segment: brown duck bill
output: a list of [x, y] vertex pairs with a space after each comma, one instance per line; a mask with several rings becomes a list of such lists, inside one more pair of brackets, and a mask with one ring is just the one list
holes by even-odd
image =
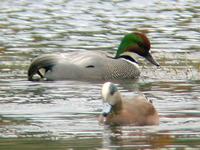
[[152, 56], [149, 52], [145, 58], [151, 63], [156, 66], [160, 66]]

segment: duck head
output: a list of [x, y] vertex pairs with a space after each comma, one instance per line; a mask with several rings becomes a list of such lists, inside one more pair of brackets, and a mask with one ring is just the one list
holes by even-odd
[[122, 103], [121, 99], [121, 95], [117, 88], [114, 84], [110, 82], [107, 82], [103, 84], [102, 90], [103, 104], [103, 109], [102, 114], [105, 118], [106, 117], [110, 114], [115, 113], [117, 113], [118, 110], [120, 110]]
[[159, 66], [159, 65], [152, 56], [150, 52], [151, 45], [149, 40], [146, 36], [146, 35], [142, 33], [137, 32], [135, 33], [130, 33], [126, 35], [125, 35], [120, 44], [118, 48], [117, 53], [115, 57], [116, 58], [118, 58], [122, 56], [127, 54], [127, 52], [130, 53], [135, 53], [145, 58], [151, 63], [157, 66]]

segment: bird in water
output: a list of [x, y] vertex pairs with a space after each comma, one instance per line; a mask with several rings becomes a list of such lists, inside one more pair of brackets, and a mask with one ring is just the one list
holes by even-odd
[[75, 52], [64, 53], [58, 54], [44, 54], [35, 58], [30, 65], [28, 71], [28, 80], [32, 81], [45, 80], [90, 80], [88, 81], [95, 80], [116, 80], [133, 79], [137, 79], [140, 75], [140, 71], [138, 63], [134, 58], [134, 54], [138, 54], [139, 56], [143, 57], [147, 60], [154, 65], [159, 66], [159, 64], [155, 61], [150, 52], [150, 46], [151, 48], [150, 42], [146, 35], [142, 33], [137, 32], [135, 33], [131, 33], [127, 34], [123, 37], [114, 57], [109, 54], [104, 52], [91, 51]]
[[159, 123], [159, 117], [158, 113], [152, 103], [152, 101], [148, 100], [145, 96], [125, 97], [121, 96], [121, 94], [113, 83], [109, 82], [105, 82], [107, 83], [104, 83], [102, 89], [103, 105], [104, 105], [102, 113], [99, 118], [99, 122], [104, 124], [115, 125], [135, 125], [139, 126], [150, 125], [158, 125]]

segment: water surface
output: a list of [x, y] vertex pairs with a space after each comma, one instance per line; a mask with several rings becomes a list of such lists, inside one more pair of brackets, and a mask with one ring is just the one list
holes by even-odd
[[[182, 0], [165, 0], [161, 1], [157, 0], [133, 0], [129, 1], [123, 0], [108, 1], [76, 0], [72, 1], [64, 0], [59, 0], [55, 1], [51, 0], [36, 1], [20, 0], [2, 0], [0, 3], [0, 145], [1, 149], [60, 149], [62, 150], [70, 148], [75, 149], [99, 149], [103, 148], [112, 149], [129, 149], [178, 148], [182, 149], [187, 148], [200, 149], [200, 45], [200, 30], [199, 26], [200, 20], [200, 2], [197, 0], [186, 1]], [[49, 53], [91, 50], [92, 51], [105, 51], [114, 54], [123, 35], [133, 31], [140, 31], [146, 33], [150, 39], [152, 44], [152, 53], [161, 65], [161, 67], [157, 68], [147, 63], [143, 59], [139, 58], [142, 74], [140, 79], [137, 83], [133, 82], [126, 82], [119, 84], [119, 88], [125, 96], [130, 96], [143, 93], [152, 100], [160, 115], [160, 126], [155, 126], [138, 127], [132, 126], [124, 126], [112, 127], [100, 125], [97, 120], [102, 108], [100, 91], [102, 83], [71, 81], [39, 82], [33, 82], [27, 81], [27, 70], [30, 63], [33, 58], [39, 55]]]

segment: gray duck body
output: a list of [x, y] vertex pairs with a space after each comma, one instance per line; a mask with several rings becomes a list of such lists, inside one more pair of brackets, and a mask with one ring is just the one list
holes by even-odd
[[135, 79], [139, 77], [140, 73], [139, 67], [138, 67], [137, 63], [131, 61], [124, 58], [118, 58], [116, 59], [103, 52], [98, 52], [85, 51], [81, 52], [73, 52], [61, 54], [49, 54], [43, 55], [33, 60], [28, 72], [29, 78], [29, 80], [34, 80], [33, 77], [36, 73], [37, 74], [40, 69], [44, 69], [43, 77], [47, 80], [103, 80], [109, 80], [121, 79], [119, 80], [128, 79]]

